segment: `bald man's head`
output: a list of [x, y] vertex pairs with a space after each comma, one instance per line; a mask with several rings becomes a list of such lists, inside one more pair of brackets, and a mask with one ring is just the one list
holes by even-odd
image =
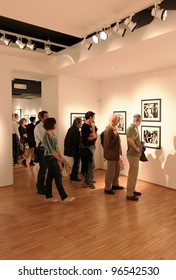
[[118, 115], [114, 114], [110, 116], [109, 120], [109, 124], [112, 126], [117, 126], [117, 125], [119, 121]]

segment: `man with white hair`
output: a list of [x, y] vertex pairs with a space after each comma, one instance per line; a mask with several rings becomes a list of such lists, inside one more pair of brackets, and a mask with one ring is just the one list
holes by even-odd
[[137, 181], [138, 172], [139, 168], [139, 162], [141, 155], [142, 150], [142, 146], [141, 141], [139, 135], [138, 127], [141, 123], [142, 119], [140, 115], [136, 113], [133, 117], [133, 123], [128, 127], [126, 135], [127, 137], [127, 143], [128, 147], [127, 152], [127, 157], [129, 164], [129, 168], [127, 184], [127, 188], [126, 199], [129, 200], [137, 201], [139, 196], [141, 195], [141, 192], [136, 191], [135, 188]]
[[120, 164], [120, 157], [122, 153], [121, 147], [120, 138], [118, 131], [117, 126], [119, 119], [117, 115], [111, 115], [109, 120], [109, 124], [106, 128], [104, 132], [104, 141], [103, 145], [104, 151], [104, 157], [107, 161], [107, 169], [105, 177], [105, 187], [104, 192], [107, 194], [111, 195], [115, 194], [114, 190], [119, 190], [124, 188], [120, 186], [119, 185]]

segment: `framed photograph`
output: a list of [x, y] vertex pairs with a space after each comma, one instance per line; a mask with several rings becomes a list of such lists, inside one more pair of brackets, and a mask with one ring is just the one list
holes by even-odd
[[150, 121], [154, 122], [159, 121], [157, 122], [161, 121], [161, 99], [150, 99], [146, 100], [141, 100], [141, 111], [142, 121]]
[[126, 134], [126, 111], [113, 111], [113, 114], [117, 114], [119, 118], [118, 129], [119, 134]]
[[72, 126], [73, 122], [76, 118], [81, 118], [82, 120], [82, 125], [84, 123], [85, 119], [85, 113], [70, 113], [70, 126]]
[[160, 149], [161, 147], [161, 127], [159, 126], [141, 126], [141, 142], [142, 140], [145, 144], [145, 147], [157, 149]]
[[14, 113], [18, 114], [19, 118], [20, 121], [22, 117], [22, 109], [14, 109]]

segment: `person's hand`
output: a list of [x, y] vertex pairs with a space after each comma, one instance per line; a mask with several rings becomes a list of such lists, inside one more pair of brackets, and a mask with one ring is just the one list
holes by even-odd
[[141, 147], [144, 147], [145, 143], [146, 142], [141, 141]]
[[139, 153], [140, 152], [140, 148], [138, 146], [136, 151]]

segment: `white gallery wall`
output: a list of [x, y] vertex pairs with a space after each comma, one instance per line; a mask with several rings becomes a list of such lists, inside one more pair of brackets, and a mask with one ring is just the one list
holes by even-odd
[[[97, 81], [93, 81], [62, 76], [60, 76], [59, 79], [59, 123], [58, 121], [59, 129], [59, 144], [61, 151], [63, 151], [64, 145], [64, 138], [68, 129], [71, 125], [70, 114], [73, 113], [84, 113], [88, 111], [92, 111], [95, 112], [95, 121], [98, 127], [100, 122], [99, 116], [100, 114], [100, 88], [99, 90], [100, 83]], [[99, 149], [100, 147], [97, 142], [97, 148], [95, 158], [97, 168], [101, 167], [100, 166]], [[72, 159], [66, 158], [70, 161]]]
[[[142, 122], [141, 125], [150, 126], [161, 126], [161, 149], [155, 149], [147, 148], [146, 153], [149, 161], [145, 163], [140, 163], [139, 179], [176, 189], [176, 126], [175, 127], [176, 112], [175, 108], [176, 100], [175, 87], [176, 89], [176, 67], [164, 70], [126, 77], [105, 81], [101, 83], [101, 105], [100, 109], [101, 127], [102, 131], [107, 123], [106, 118], [114, 111], [127, 111], [127, 128], [132, 122], [132, 116], [137, 113], [141, 114], [141, 100], [146, 99], [156, 99], [161, 98], [161, 122]], [[122, 174], [127, 175], [128, 169], [128, 163], [126, 157], [127, 144], [126, 143], [126, 135], [121, 135], [121, 139], [123, 152], [123, 157], [125, 164], [125, 168]], [[142, 131], [140, 127], [138, 131]], [[106, 167], [103, 164], [102, 167]]]
[[0, 187], [13, 185], [13, 172], [12, 149], [12, 108], [13, 110], [12, 101], [12, 79], [14, 76], [14, 70], [16, 73], [16, 70], [25, 72], [27, 68], [29, 72], [33, 72], [38, 74], [42, 74], [42, 68], [40, 62], [13, 56], [6, 55], [0, 54], [0, 100], [1, 98], [0, 107], [0, 153], [1, 157], [0, 170]]

